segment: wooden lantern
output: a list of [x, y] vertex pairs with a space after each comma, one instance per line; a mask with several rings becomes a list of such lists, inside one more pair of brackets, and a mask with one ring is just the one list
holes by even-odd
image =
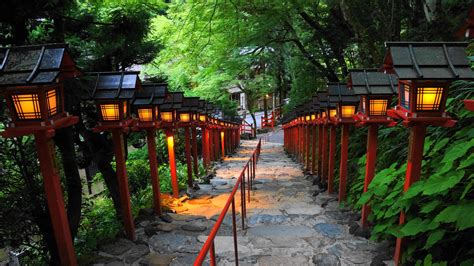
[[142, 90], [135, 93], [135, 97], [132, 103], [133, 110], [138, 119], [138, 127], [156, 127], [158, 121], [160, 117], [160, 105], [164, 103], [164, 100], [167, 92], [167, 88], [166, 84], [142, 84]]
[[398, 93], [399, 101], [394, 110], [389, 110], [387, 114], [397, 119], [402, 119], [404, 124], [408, 126], [414, 123], [420, 123], [426, 125], [453, 126], [454, 122], [445, 111], [448, 89], [452, 81], [458, 79], [474, 79], [474, 74], [470, 69], [469, 63], [465, 50], [467, 43], [457, 42], [446, 43], [440, 42], [386, 42], [387, 50], [384, 62], [384, 69], [386, 73], [395, 74], [398, 78]]
[[[405, 193], [414, 182], [418, 181], [421, 173], [426, 127], [430, 125], [448, 127], [454, 126], [456, 122], [449, 117], [445, 111], [448, 89], [453, 80], [462, 79], [474, 79], [474, 72], [471, 71], [465, 50], [467, 43], [423, 42], [386, 42], [387, 51], [384, 62], [385, 73], [394, 74], [398, 77], [398, 88], [399, 102], [395, 108], [387, 112], [390, 117], [403, 120], [403, 125], [410, 127], [410, 145], [404, 187]], [[394, 259], [396, 264], [399, 264], [406, 239], [397, 238]], [[405, 214], [401, 211], [399, 223], [404, 224], [406, 220]]]
[[330, 114], [330, 118], [336, 123], [354, 123], [353, 117], [356, 113], [359, 104], [359, 100], [357, 96], [355, 96], [354, 92], [348, 89], [345, 83], [328, 83], [329, 102], [336, 104], [336, 116], [335, 120]]
[[44, 45], [25, 46], [0, 48], [0, 92], [5, 97], [9, 114], [9, 124], [1, 134], [4, 137], [16, 137], [34, 134], [37, 152], [44, 184], [45, 196], [55, 240], [61, 264], [66, 265], [77, 265], [77, 261], [64, 203], [59, 173], [56, 168], [54, 143], [52, 139], [56, 129], [68, 127], [78, 122], [78, 117], [71, 116], [64, 111], [64, 80], [82, 75], [76, 67], [68, 52], [66, 44], [49, 44]]
[[376, 124], [393, 124], [391, 119], [387, 117], [387, 111], [390, 107], [392, 101], [392, 97], [397, 94], [397, 84], [398, 80], [396, 76], [392, 74], [387, 74], [379, 72], [375, 69], [354, 69], [349, 71], [348, 85], [349, 89], [353, 91], [355, 95], [360, 96], [360, 101], [359, 110], [353, 118], [361, 125], [377, 123]]

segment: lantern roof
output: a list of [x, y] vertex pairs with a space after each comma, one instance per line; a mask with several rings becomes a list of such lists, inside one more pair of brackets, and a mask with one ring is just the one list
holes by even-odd
[[136, 91], [141, 90], [141, 82], [139, 78], [139, 72], [91, 72], [86, 74], [82, 79], [87, 83], [90, 95], [88, 97], [96, 100], [129, 100], [133, 99]]
[[184, 97], [183, 101], [182, 106], [179, 111], [184, 112], [197, 112], [199, 107], [199, 97]]
[[206, 101], [204, 100], [199, 100], [198, 112], [201, 113], [205, 113], [206, 109]]
[[384, 68], [386, 72], [396, 74], [400, 80], [442, 80], [465, 79], [474, 79], [474, 72], [470, 69], [469, 62], [465, 50], [468, 44], [465, 42], [385, 42], [387, 49], [384, 61]]
[[160, 84], [142, 84], [142, 90], [138, 91], [135, 92], [134, 99], [132, 104], [135, 106], [156, 105], [160, 105], [164, 103], [164, 99], [166, 95], [167, 91], [167, 84], [162, 83]]
[[319, 101], [320, 110], [324, 110], [328, 108], [335, 108], [336, 106], [336, 104], [331, 102], [329, 102], [328, 96], [328, 92], [317, 92], [318, 101]]
[[17, 86], [40, 85], [55, 83], [64, 78], [74, 77], [81, 74], [68, 52], [66, 44], [43, 44], [41, 45], [35, 45], [8, 47], [0, 48], [0, 86]]
[[316, 112], [320, 111], [320, 105], [319, 98], [317, 96], [313, 96], [312, 100], [311, 100], [313, 111], [317, 111]]
[[207, 114], [212, 115], [214, 112], [214, 105], [211, 103], [210, 102], [206, 102], [206, 110]]
[[393, 95], [397, 94], [398, 78], [393, 74], [386, 74], [382, 72], [377, 71], [377, 69], [350, 69], [348, 77], [348, 83], [349, 89], [353, 91], [355, 95], [368, 95], [372, 94], [379, 95]]
[[183, 101], [184, 97], [184, 93], [182, 92], [170, 92], [166, 94], [165, 99], [162, 105], [160, 105], [160, 109], [165, 111], [166, 110], [177, 110], [181, 108], [182, 106]]
[[357, 103], [359, 100], [357, 96], [355, 95], [353, 91], [348, 89], [346, 83], [341, 83], [333, 82], [335, 83], [330, 82], [332, 83], [328, 83], [328, 87], [329, 101], [331, 103], [337, 104], [338, 103]]

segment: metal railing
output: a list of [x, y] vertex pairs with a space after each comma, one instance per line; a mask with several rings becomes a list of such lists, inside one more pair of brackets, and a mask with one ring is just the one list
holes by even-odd
[[211, 230], [209, 235], [198, 255], [194, 263], [195, 266], [201, 266], [209, 253], [210, 264], [211, 266], [216, 265], [216, 258], [214, 240], [230, 207], [232, 210], [232, 224], [234, 245], [235, 261], [237, 266], [238, 264], [237, 231], [236, 218], [236, 210], [235, 195], [240, 186], [241, 208], [241, 216], [242, 230], [245, 230], [246, 208], [247, 202], [250, 202], [251, 192], [253, 181], [255, 177], [256, 166], [260, 156], [262, 141], [260, 138], [259, 141], [251, 156], [243, 168], [235, 185], [230, 194], [222, 211]]

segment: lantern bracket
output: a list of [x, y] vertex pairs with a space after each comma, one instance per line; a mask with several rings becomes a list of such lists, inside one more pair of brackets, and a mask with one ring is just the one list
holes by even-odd
[[[78, 123], [79, 119], [77, 116], [73, 116], [67, 115], [69, 116], [62, 117], [56, 120], [51, 124], [42, 126], [40, 125], [25, 126], [17, 127], [7, 127], [4, 132], [0, 132], [0, 135], [5, 138], [20, 137], [18, 136], [29, 135], [34, 134], [40, 131], [45, 131], [52, 132], [54, 137], [54, 130], [71, 126]], [[47, 133], [50, 134], [52, 133]]]

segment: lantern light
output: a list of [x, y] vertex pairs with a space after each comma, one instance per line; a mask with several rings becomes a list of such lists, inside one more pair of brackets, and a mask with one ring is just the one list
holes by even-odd
[[84, 79], [92, 89], [92, 93], [91, 97], [95, 100], [99, 114], [100, 120], [110, 125], [128, 120], [129, 116], [129, 103], [134, 97], [135, 90], [141, 91], [141, 82], [138, 76], [139, 72], [99, 72], [97, 73], [88, 73]]
[[357, 115], [357, 119], [363, 123], [383, 123], [381, 124], [391, 123], [391, 120], [386, 120], [387, 111], [390, 105], [392, 96], [397, 93], [397, 77], [392, 74], [387, 74], [380, 72], [376, 69], [353, 69], [349, 71], [349, 77], [348, 86], [350, 90], [360, 97], [360, 109]]
[[174, 121], [174, 112], [172, 111], [163, 111], [160, 113], [160, 117], [162, 121], [171, 123], [172, 122]]
[[191, 121], [191, 116], [190, 114], [186, 112], [187, 113], [181, 113], [179, 114], [180, 120], [180, 122], [182, 122], [186, 123]]
[[118, 121], [120, 118], [120, 108], [118, 103], [101, 103], [103, 104], [99, 104], [101, 117], [105, 121]]
[[17, 137], [34, 134], [39, 164], [43, 182], [46, 201], [51, 220], [52, 235], [57, 246], [57, 253], [61, 265], [77, 265], [77, 261], [65, 208], [61, 186], [59, 172], [56, 168], [55, 159], [55, 152], [52, 138], [55, 130], [72, 126], [78, 122], [78, 117], [72, 116], [64, 111], [64, 101], [63, 88], [65, 80], [82, 75], [76, 67], [68, 52], [66, 44], [47, 44], [12, 47], [0, 47], [0, 92], [5, 98], [11, 121], [0, 133], [5, 138]]
[[139, 120], [144, 122], [148, 122], [153, 121], [153, 109], [151, 108], [139, 108], [138, 111]]
[[167, 92], [167, 84], [162, 83], [160, 84], [142, 84], [142, 90], [136, 92], [134, 98], [132, 105], [133, 108], [138, 117], [140, 123], [139, 127], [144, 128], [155, 127], [155, 124], [150, 122], [158, 121], [160, 116], [159, 107], [164, 101], [165, 96]]
[[445, 112], [448, 90], [450, 83], [454, 80], [459, 79], [470, 80], [474, 79], [474, 72], [470, 70], [470, 65], [465, 50], [468, 43], [456, 42], [387, 42], [386, 47], [388, 48], [384, 63], [385, 72], [398, 75], [399, 101], [396, 109], [388, 113], [394, 117], [401, 118], [406, 121], [423, 117], [430, 117], [430, 121], [435, 117], [441, 118], [437, 120], [451, 120]]

